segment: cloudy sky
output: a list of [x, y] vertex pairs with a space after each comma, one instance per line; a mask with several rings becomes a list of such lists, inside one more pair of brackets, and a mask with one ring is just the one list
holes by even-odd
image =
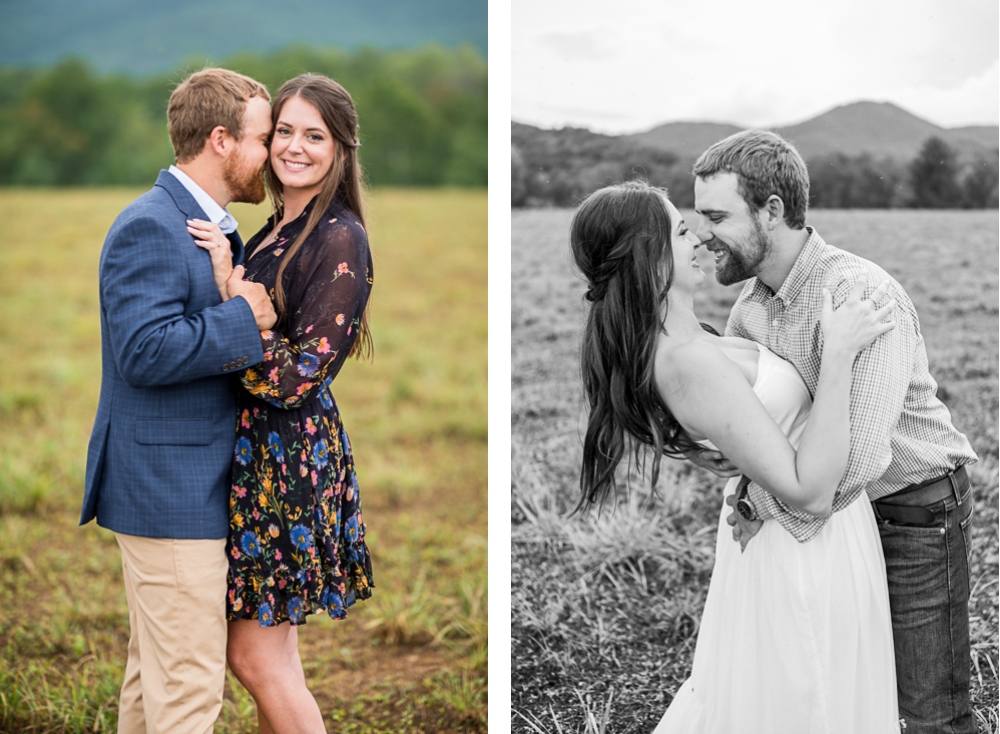
[[1000, 70], [998, 60], [1000, 16], [997, 0], [773, 0], [767, 3], [730, 0], [513, 0], [511, 13], [512, 119], [544, 127], [579, 126], [606, 133], [638, 132], [669, 121], [715, 121], [752, 127], [798, 123], [841, 104], [862, 100], [891, 102], [944, 127], [1000, 123]]

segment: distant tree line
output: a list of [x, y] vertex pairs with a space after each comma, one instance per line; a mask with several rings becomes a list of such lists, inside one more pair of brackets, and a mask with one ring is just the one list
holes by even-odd
[[[274, 94], [283, 82], [303, 72], [321, 73], [338, 81], [351, 93], [359, 113], [362, 162], [371, 185], [480, 187], [487, 185], [487, 63], [471, 45], [452, 50], [434, 45], [406, 51], [384, 51], [367, 48], [352, 53], [297, 45], [266, 54], [243, 52], [218, 64], [258, 79]], [[166, 106], [173, 87], [198, 66], [143, 78], [95, 73], [84, 60], [72, 59], [44, 69], [0, 67], [0, 185], [86, 186], [147, 184], [174, 159], [166, 129]]]
[[[638, 177], [668, 188], [676, 206], [691, 208], [694, 204], [692, 169], [694, 161], [663, 150], [643, 147], [622, 139], [595, 134], [585, 130], [539, 131], [515, 125], [512, 135], [511, 182], [512, 206], [573, 206], [592, 191], [606, 185]], [[996, 208], [998, 204], [998, 152], [978, 160], [961, 162], [954, 149], [938, 137], [927, 139], [916, 157], [908, 164], [888, 158], [878, 159], [868, 155], [849, 156], [841, 153], [815, 157], [807, 161], [810, 177], [810, 206], [818, 208]]]
[[875, 160], [871, 155], [849, 156], [838, 154], [816, 158], [809, 161], [811, 206], [822, 208], [993, 208], [998, 207], [998, 155], [996, 151], [989, 157], [961, 163], [955, 150], [939, 137], [931, 137], [925, 141], [918, 155], [907, 164], [888, 159]]

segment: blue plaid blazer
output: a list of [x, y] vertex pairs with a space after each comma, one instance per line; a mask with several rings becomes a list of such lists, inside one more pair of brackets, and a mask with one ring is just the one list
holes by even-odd
[[[96, 518], [99, 525], [119, 533], [148, 537], [187, 539], [219, 539], [228, 534], [228, 476], [235, 445], [236, 410], [234, 372], [263, 360], [261, 341], [251, 308], [243, 297], [222, 302], [214, 281], [209, 254], [197, 246], [186, 228], [186, 219], [208, 217], [181, 183], [169, 172], [161, 171], [153, 189], [130, 204], [116, 219], [107, 236], [99, 263], [102, 346], [102, 378], [99, 405], [89, 445], [81, 526]], [[237, 235], [231, 235], [235, 264], [243, 260], [243, 245]]]

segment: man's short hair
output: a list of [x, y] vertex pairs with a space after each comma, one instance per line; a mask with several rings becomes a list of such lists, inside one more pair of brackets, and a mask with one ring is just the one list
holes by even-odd
[[178, 85], [172, 93], [168, 106], [168, 130], [177, 163], [190, 161], [201, 153], [212, 130], [221, 125], [236, 140], [241, 140], [246, 104], [250, 98], [258, 96], [270, 102], [270, 95], [262, 84], [244, 75], [221, 68], [207, 68], [192, 74]]
[[747, 130], [732, 135], [712, 145], [696, 161], [693, 170], [694, 176], [706, 179], [721, 173], [733, 173], [737, 176], [738, 190], [752, 212], [762, 209], [770, 196], [775, 195], [782, 200], [785, 210], [785, 221], [792, 230], [804, 228], [809, 194], [809, 179], [805, 163], [795, 148], [777, 134], [760, 130]]

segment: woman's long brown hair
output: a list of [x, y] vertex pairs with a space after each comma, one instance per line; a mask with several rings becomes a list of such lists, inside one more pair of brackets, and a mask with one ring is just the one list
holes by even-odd
[[671, 242], [672, 221], [666, 207], [667, 191], [640, 181], [631, 181], [599, 189], [584, 200], [573, 218], [570, 235], [571, 249], [576, 265], [589, 284], [586, 299], [591, 303], [581, 344], [581, 363], [584, 391], [590, 409], [584, 442], [581, 478], [581, 498], [576, 511], [604, 503], [616, 493], [615, 471], [631, 447], [634, 460], [640, 464], [642, 447], [651, 447], [653, 456], [651, 483], [655, 488], [662, 456], [681, 457], [685, 451], [699, 448], [663, 403], [655, 383], [654, 362], [657, 339], [664, 332], [663, 319], [674, 270]]
[[[332, 164], [304, 228], [289, 249], [278, 270], [275, 296], [279, 320], [285, 320], [287, 305], [283, 277], [286, 268], [325, 213], [335, 196], [339, 196], [342, 202], [355, 213], [365, 230], [363, 173], [358, 158], [358, 119], [352, 98], [340, 84], [324, 76], [311, 74], [303, 74], [284, 83], [275, 97], [272, 108], [272, 122], [276, 125], [285, 102], [294, 97], [300, 97], [316, 108], [334, 139], [334, 154]], [[348, 355], [361, 359], [371, 358], [373, 345], [369, 324], [369, 309], [367, 305], [361, 319], [359, 334]], [[280, 219], [284, 202], [283, 189], [268, 156], [265, 179], [275, 210], [275, 222]]]

